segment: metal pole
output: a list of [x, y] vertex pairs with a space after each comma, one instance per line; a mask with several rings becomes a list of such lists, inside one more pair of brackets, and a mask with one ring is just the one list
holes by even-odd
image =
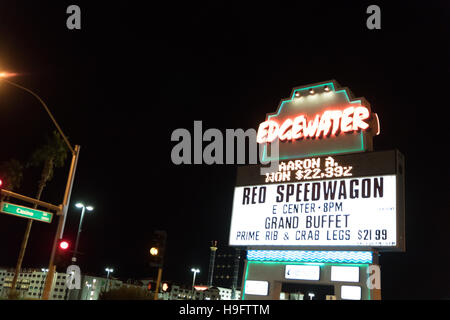
[[158, 272], [156, 285], [154, 297], [154, 300], [158, 300], [158, 296], [159, 290], [160, 285], [162, 276], [162, 267], [159, 267]]
[[73, 183], [77, 166], [79, 156], [80, 148], [82, 148], [78, 145], [75, 145], [75, 152], [72, 157], [72, 162], [67, 183], [62, 206], [62, 216], [63, 218], [62, 225], [61, 229], [59, 233], [59, 239], [62, 239], [65, 226], [66, 217], [67, 217], [68, 206], [70, 202], [70, 199], [72, 191]]
[[76, 242], [74, 251], [72, 259], [73, 262], [76, 262], [76, 256], [78, 252], [77, 250], [78, 250], [79, 239], [81, 231], [82, 224], [84, 216], [85, 211], [85, 207], [83, 204], [81, 215], [80, 221], [77, 234]]
[[196, 271], [192, 272], [194, 273], [193, 277], [192, 290], [194, 293], [194, 289], [196, 274], [197, 272]]
[[29, 89], [9, 80], [3, 79], [5, 78], [0, 78], [0, 80], [1, 80], [19, 88], [29, 93], [35, 97], [42, 105], [46, 111], [59, 132], [67, 145], [72, 154], [76, 154], [74, 150], [68, 141], [67, 137], [65, 136], [60, 127], [53, 116], [48, 107], [42, 99], [35, 93]]
[[212, 244], [210, 248], [211, 252], [210, 253], [210, 258], [208, 274], [208, 279], [207, 286], [210, 287], [212, 286], [213, 282], [214, 267], [215, 261], [215, 257], [217, 249], [217, 241], [212, 241]]
[[6, 197], [10, 197], [25, 201], [33, 204], [37, 206], [45, 207], [47, 209], [52, 210], [57, 212], [61, 212], [62, 208], [61, 206], [57, 206], [52, 204], [41, 201], [37, 199], [18, 194], [8, 190], [2, 189], [1, 191], [1, 195]]
[[62, 238], [62, 234], [66, 217], [68, 204], [70, 200], [70, 197], [75, 173], [79, 155], [80, 145], [75, 145], [75, 151], [73, 155], [65, 192], [64, 197], [64, 201], [62, 205], [63, 211], [58, 220], [58, 224], [54, 239], [48, 268], [49, 270], [46, 279], [43, 296], [44, 301], [49, 299], [55, 271], [54, 260], [55, 255], [58, 241], [58, 239]]

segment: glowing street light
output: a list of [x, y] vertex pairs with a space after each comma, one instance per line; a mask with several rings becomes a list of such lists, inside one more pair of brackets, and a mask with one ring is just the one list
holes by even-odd
[[193, 272], [193, 277], [192, 290], [194, 290], [194, 289], [196, 274], [200, 272], [200, 270], [195, 268], [193, 268], [192, 267], [191, 272]]
[[107, 267], [108, 268], [105, 268], [106, 273], [107, 271], [107, 277], [106, 290], [104, 291], [108, 291], [109, 289], [109, 277], [110, 273], [113, 273], [114, 271], [114, 269], [109, 267]]
[[72, 259], [73, 262], [76, 262], [76, 256], [78, 252], [79, 236], [80, 236], [82, 224], [84, 216], [85, 210], [92, 211], [94, 208], [91, 206], [86, 206], [82, 203], [76, 203], [75, 206], [82, 209], [80, 221], [78, 230], [77, 235], [75, 247]]
[[107, 271], [107, 278], [109, 278], [109, 274], [114, 272], [114, 269], [112, 268], [106, 267], [108, 268], [105, 268], [106, 273]]

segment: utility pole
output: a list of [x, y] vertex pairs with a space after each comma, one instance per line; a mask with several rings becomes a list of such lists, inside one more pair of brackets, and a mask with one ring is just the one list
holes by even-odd
[[208, 275], [208, 279], [207, 286], [210, 287], [212, 286], [213, 282], [214, 267], [215, 261], [215, 257], [217, 249], [217, 242], [218, 241], [214, 240], [211, 242], [210, 253], [210, 258]]
[[161, 281], [162, 276], [162, 272], [163, 270], [161, 265], [158, 269], [158, 272], [156, 286], [154, 296], [154, 300], [158, 300], [159, 288]]
[[52, 249], [48, 268], [49, 270], [47, 274], [44, 290], [42, 298], [47, 301], [50, 297], [50, 294], [53, 282], [54, 274], [56, 270], [54, 263], [54, 261], [58, 240], [62, 238], [63, 231], [67, 213], [68, 206], [70, 199], [75, 173], [79, 155], [80, 146], [76, 144], [74, 152], [72, 155], [72, 159], [65, 191], [64, 198], [62, 206], [62, 214], [59, 216], [57, 230], [55, 234]]

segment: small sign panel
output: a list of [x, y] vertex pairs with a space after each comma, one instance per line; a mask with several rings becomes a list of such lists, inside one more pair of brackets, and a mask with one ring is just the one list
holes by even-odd
[[357, 286], [350, 286], [345, 285], [341, 286], [341, 299], [350, 300], [361, 300], [361, 287]]
[[1, 211], [4, 213], [13, 215], [25, 218], [32, 219], [48, 223], [51, 223], [53, 214], [52, 213], [34, 209], [6, 202], [1, 202]]
[[319, 280], [320, 278], [320, 266], [308, 265], [286, 265], [285, 270], [285, 279], [294, 280]]
[[331, 281], [350, 282], [359, 282], [360, 277], [359, 272], [360, 267], [344, 266], [331, 266]]
[[245, 294], [267, 296], [268, 292], [269, 282], [267, 281], [247, 280], [245, 284]]

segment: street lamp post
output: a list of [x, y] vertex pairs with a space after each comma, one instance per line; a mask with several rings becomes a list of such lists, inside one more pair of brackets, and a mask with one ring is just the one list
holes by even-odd
[[200, 272], [201, 271], [197, 268], [196, 270], [196, 268], [192, 268], [191, 271], [192, 273], [193, 271], [193, 275], [192, 290], [192, 300], [193, 298], [194, 292], [194, 288], [196, 276], [196, 274]]
[[[47, 275], [47, 274], [49, 270], [50, 269], [42, 268], [41, 267], [41, 271], [45, 274], [45, 279]], [[43, 287], [41, 283], [39, 296], [42, 297], [42, 291]], [[45, 280], [44, 281], [45, 283]]]
[[90, 293], [90, 289], [92, 285], [93, 284], [89, 284], [86, 280], [86, 285], [88, 288], [88, 289], [85, 295], [84, 294], [85, 299], [83, 300], [88, 300], [87, 297], [88, 299], [87, 295]]
[[85, 206], [85, 205], [81, 203], [77, 203], [75, 206], [82, 209], [79, 225], [77, 235], [74, 252], [73, 253], [72, 261], [74, 262], [78, 261], [77, 260], [76, 256], [78, 252], [78, 247], [80, 234], [82, 229], [82, 224], [84, 216], [85, 210], [92, 211], [94, 207], [90, 206]]
[[114, 272], [114, 269], [112, 268], [106, 267], [108, 268], [105, 268], [106, 273], [107, 271], [107, 280], [105, 292], [109, 290], [109, 277], [110, 273]]

